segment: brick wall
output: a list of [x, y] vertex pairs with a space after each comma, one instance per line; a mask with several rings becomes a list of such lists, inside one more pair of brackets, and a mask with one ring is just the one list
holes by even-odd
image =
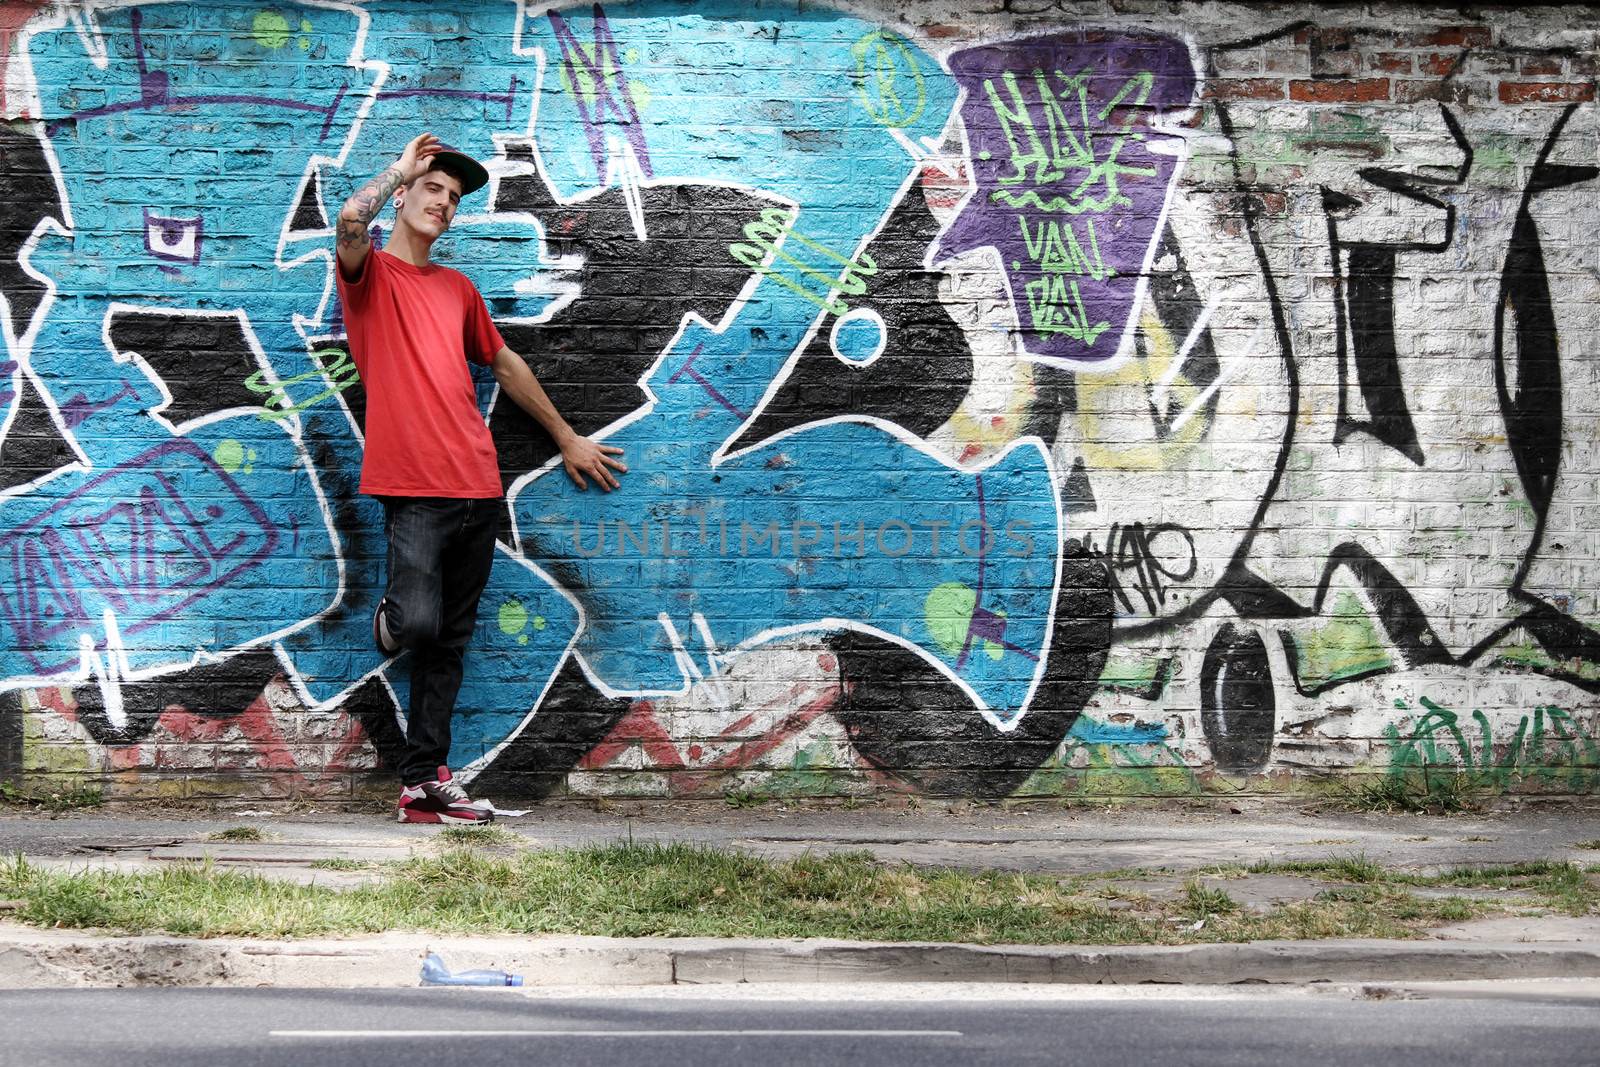
[[331, 289], [331, 216], [422, 129], [490, 162], [493, 185], [470, 199], [434, 256], [473, 277], [497, 322], [577, 428], [626, 447], [631, 471], [619, 493], [576, 492], [539, 429], [480, 376], [479, 401], [498, 448], [507, 492], [500, 547], [468, 663], [451, 760], [486, 790], [554, 795], [1078, 797], [1313, 789], [1330, 774], [1414, 779], [1432, 767], [1475, 789], [1588, 792], [1600, 785], [1597, 414], [1600, 403], [1600, 189], [1595, 8], [1163, 3], [637, 4], [555, 9], [505, 2], [0, 4], [6, 123], [0, 130], [0, 779], [25, 793], [88, 787], [135, 799], [382, 795], [400, 742], [410, 671], [369, 647], [384, 558], [380, 511], [356, 492], [364, 403]]

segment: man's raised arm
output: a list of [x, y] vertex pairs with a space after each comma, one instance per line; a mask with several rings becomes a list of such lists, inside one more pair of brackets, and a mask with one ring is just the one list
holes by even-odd
[[427, 171], [431, 158], [442, 150], [441, 142], [429, 133], [424, 133], [410, 141], [397, 162], [373, 178], [347, 200], [340, 210], [336, 230], [337, 254], [341, 271], [347, 281], [355, 281], [360, 275], [362, 267], [372, 247], [368, 226], [397, 188], [408, 183]]

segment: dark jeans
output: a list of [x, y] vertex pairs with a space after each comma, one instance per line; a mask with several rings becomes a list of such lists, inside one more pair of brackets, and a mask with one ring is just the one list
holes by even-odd
[[388, 546], [385, 620], [393, 638], [411, 652], [411, 686], [406, 752], [398, 770], [403, 784], [410, 786], [436, 778], [438, 766], [446, 763], [450, 744], [450, 722], [463, 676], [464, 652], [474, 628], [478, 603], [492, 569], [497, 528], [505, 504], [499, 499], [462, 499], [419, 497], [382, 497]]

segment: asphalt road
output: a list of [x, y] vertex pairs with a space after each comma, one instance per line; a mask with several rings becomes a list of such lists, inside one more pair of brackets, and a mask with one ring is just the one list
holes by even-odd
[[1098, 1067], [1157, 1063], [1271, 1065], [1294, 1063], [1444, 1067], [1593, 1063], [1600, 1044], [1600, 1001], [1557, 997], [1372, 999], [1297, 991], [1131, 991], [993, 986], [957, 997], [928, 987], [805, 993], [673, 990], [675, 996], [623, 991], [584, 996], [510, 990], [440, 989], [351, 991], [264, 989], [25, 990], [0, 992], [0, 1060], [29, 1067], [98, 1063], [174, 1067], [334, 1064], [495, 1067], [550, 1062], [570, 1066], [690, 1063], [699, 1067], [845, 1064], [896, 1067], [988, 1064], [1093, 1064]]

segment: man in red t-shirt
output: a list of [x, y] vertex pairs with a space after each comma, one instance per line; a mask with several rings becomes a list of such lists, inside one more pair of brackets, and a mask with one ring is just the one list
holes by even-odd
[[[400, 822], [475, 823], [492, 820], [492, 806], [470, 799], [445, 766], [450, 743], [450, 720], [463, 675], [463, 654], [476, 620], [477, 604], [490, 574], [502, 503], [501, 479], [493, 440], [478, 407], [468, 359], [489, 366], [503, 391], [549, 432], [561, 452], [566, 471], [582, 490], [590, 477], [606, 492], [618, 486], [622, 450], [578, 436], [556, 410], [524, 360], [505, 345], [475, 287], [462, 273], [429, 262], [432, 244], [450, 226], [461, 197], [488, 183], [483, 166], [424, 133], [410, 142], [397, 162], [366, 184], [343, 204], [337, 226], [338, 291], [352, 355], [366, 391], [365, 449], [360, 490], [383, 502], [388, 543], [388, 585], [374, 617], [374, 639], [384, 654], [412, 651], [411, 699], [397, 813]], [[367, 227], [392, 195], [397, 203], [394, 224], [384, 250], [374, 252]]]

